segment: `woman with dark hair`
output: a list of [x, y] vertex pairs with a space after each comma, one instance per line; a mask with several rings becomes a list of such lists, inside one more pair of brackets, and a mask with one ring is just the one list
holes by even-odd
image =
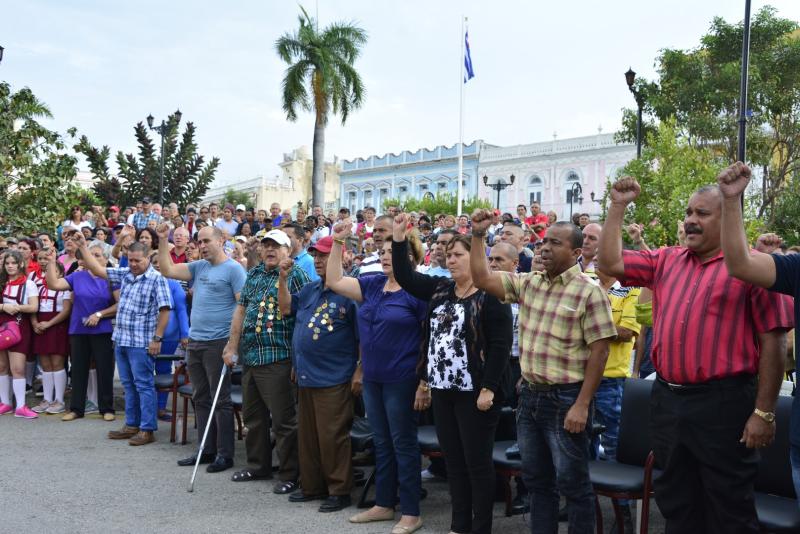
[[[391, 532], [408, 534], [422, 527], [419, 505], [421, 489], [421, 470], [414, 399], [418, 381], [415, 368], [419, 353], [421, 326], [426, 310], [425, 304], [402, 289], [395, 279], [393, 270], [391, 241], [387, 240], [380, 252], [382, 273], [356, 279], [342, 276], [342, 253], [346, 238], [352, 233], [352, 223], [348, 219], [334, 227], [334, 242], [327, 265], [326, 283], [330, 289], [359, 303], [358, 320], [363, 376], [363, 394], [368, 421], [373, 431], [376, 460], [376, 506], [349, 519], [354, 523], [393, 520], [395, 503], [399, 485], [400, 504], [402, 516]], [[409, 239], [412, 249], [402, 257], [408, 269], [417, 264], [423, 255], [422, 246], [414, 233]]]
[[82, 212], [81, 208], [76, 205], [71, 207], [69, 213], [68, 217], [62, 224], [62, 228], [72, 227], [78, 230], [82, 225], [83, 221]]
[[43, 279], [41, 268], [37, 261], [36, 262], [37, 256], [38, 244], [34, 239], [27, 238], [19, 240], [17, 247], [17, 250], [21, 252], [23, 259], [29, 278], [37, 284], [37, 286], [40, 286]]
[[25, 395], [26, 391], [25, 368], [27, 354], [31, 354], [32, 337], [33, 333], [28, 315], [38, 310], [38, 290], [35, 283], [27, 278], [26, 265], [20, 252], [16, 250], [8, 250], [2, 257], [2, 264], [0, 268], [0, 289], [2, 293], [2, 306], [0, 306], [0, 325], [13, 321], [19, 326], [21, 338], [18, 343], [0, 351], [0, 416], [13, 410], [11, 403], [12, 387], [16, 403], [15, 417], [31, 419], [36, 418], [37, 414], [26, 405]]
[[[31, 322], [34, 333], [32, 348], [32, 354], [38, 355], [42, 371], [43, 401], [32, 410], [38, 413], [58, 414], [65, 411], [64, 400], [67, 378], [65, 367], [65, 360], [69, 350], [68, 326], [72, 305], [71, 291], [52, 289], [47, 286], [46, 280], [42, 278], [42, 284], [39, 290], [39, 304], [38, 313], [31, 315]], [[39, 254], [39, 264], [46, 270], [51, 261], [61, 277], [65, 276], [63, 265], [56, 261], [54, 251], [44, 248]]]
[[126, 225], [120, 233], [117, 241], [112, 250], [111, 255], [115, 258], [119, 258], [119, 267], [128, 267], [127, 252], [127, 248], [133, 238], [137, 242], [144, 244], [147, 248], [145, 255], [158, 249], [159, 239], [157, 232], [153, 229], [149, 227], [142, 228], [137, 230], [131, 225]]
[[455, 234], [446, 246], [446, 265], [452, 277], [428, 276], [415, 271], [409, 263], [401, 260], [408, 254], [408, 215], [401, 213], [395, 217], [393, 228], [392, 261], [396, 279], [400, 286], [413, 296], [428, 303], [418, 370], [419, 383], [415, 402], [416, 408], [425, 409], [432, 403], [438, 439], [445, 459], [452, 504], [451, 531], [455, 533], [491, 533], [495, 483], [492, 455], [495, 434], [503, 402], [501, 385], [509, 359], [512, 337], [512, 314], [509, 306], [474, 286], [470, 268], [470, 237]]

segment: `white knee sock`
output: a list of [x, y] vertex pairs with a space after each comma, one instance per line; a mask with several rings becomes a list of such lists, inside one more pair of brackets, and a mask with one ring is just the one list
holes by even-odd
[[14, 395], [16, 399], [16, 408], [19, 409], [26, 405], [25, 395], [26, 387], [26, 383], [24, 378], [16, 379], [16, 377], [13, 381], [13, 387]]
[[8, 405], [11, 405], [11, 377], [8, 375], [0, 375], [0, 403]]
[[54, 372], [43, 372], [42, 376], [43, 396], [45, 401], [52, 403], [54, 399], [53, 397], [54, 381]]
[[25, 374], [26, 385], [32, 385], [36, 368], [36, 362], [30, 362], [26, 361]]
[[58, 402], [63, 404], [64, 400], [64, 394], [66, 387], [67, 375], [66, 371], [63, 369], [56, 372], [51, 373], [53, 377], [54, 381], [54, 385], [55, 399]]
[[90, 369], [87, 387], [87, 399], [89, 400], [97, 406], [98, 404], [97, 381], [97, 374], [96, 369]]

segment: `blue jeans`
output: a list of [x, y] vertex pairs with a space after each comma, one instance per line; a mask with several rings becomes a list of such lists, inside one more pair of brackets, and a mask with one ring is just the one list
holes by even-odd
[[378, 383], [364, 380], [362, 390], [368, 422], [373, 432], [376, 462], [376, 505], [394, 509], [399, 483], [400, 507], [403, 515], [420, 516], [419, 504], [421, 491], [421, 462], [417, 431], [417, 415], [413, 408], [415, 393], [419, 380], [414, 377], [398, 383]]
[[593, 406], [589, 407], [588, 421], [583, 432], [573, 434], [564, 429], [565, 416], [574, 403], [580, 391], [580, 384], [547, 392], [535, 392], [527, 387], [522, 388], [517, 413], [518, 442], [522, 461], [523, 481], [530, 491], [531, 532], [554, 533], [558, 532], [558, 517], [559, 493], [566, 496], [570, 534], [593, 534], [595, 523], [594, 494], [589, 475], [590, 434]]
[[115, 351], [116, 360], [120, 378], [125, 391], [125, 425], [132, 427], [137, 427], [143, 431], [157, 431], [157, 403], [154, 379], [154, 359], [147, 352], [147, 348], [116, 346]]
[[[594, 418], [595, 422], [603, 425], [605, 429], [601, 435], [593, 439], [592, 446], [593, 457], [605, 460], [615, 461], [618, 441], [621, 412], [621, 402], [625, 378], [603, 378], [594, 397], [595, 407]], [[601, 444], [603, 448], [602, 455], [599, 449]]]
[[[155, 375], [172, 375], [172, 361], [155, 361]], [[165, 341], [162, 342], [161, 350], [161, 354], [175, 354], [179, 341]], [[167, 403], [169, 392], [157, 392], [158, 402], [158, 410], [165, 410]]]

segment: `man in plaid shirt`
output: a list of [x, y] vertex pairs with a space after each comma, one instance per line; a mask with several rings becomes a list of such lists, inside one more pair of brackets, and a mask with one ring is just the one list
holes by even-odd
[[132, 222], [133, 226], [138, 230], [145, 228], [151, 220], [157, 223], [160, 221], [160, 216], [151, 210], [151, 203], [149, 198], [145, 197], [142, 201], [142, 211], [134, 214]]
[[146, 247], [140, 243], [132, 243], [128, 249], [129, 266], [124, 268], [108, 268], [97, 261], [88, 250], [84, 237], [78, 232], [74, 238], [86, 268], [96, 276], [109, 280], [110, 284], [121, 286], [115, 329], [111, 339], [115, 342], [115, 357], [125, 392], [125, 424], [121, 430], [108, 432], [109, 439], [129, 439], [129, 445], [144, 445], [155, 441], [154, 432], [157, 428], [157, 400], [154, 381], [154, 362], [161, 349], [162, 337], [166, 328], [173, 303], [167, 280], [151, 267]]
[[491, 220], [491, 211], [477, 209], [472, 218], [471, 268], [474, 286], [510, 303], [519, 303], [518, 329], [520, 361], [523, 380], [518, 407], [518, 442], [522, 459], [523, 479], [531, 494], [532, 532], [555, 532], [558, 528], [559, 493], [566, 497], [570, 532], [594, 532], [594, 496], [588, 469], [592, 406], [592, 400], [601, 380], [608, 355], [609, 340], [617, 335], [608, 299], [601, 288], [582, 272], [577, 260], [581, 253], [583, 238], [581, 230], [569, 222], [556, 222], [548, 228], [541, 250], [545, 272], [520, 273], [490, 272], [485, 257], [484, 239]]

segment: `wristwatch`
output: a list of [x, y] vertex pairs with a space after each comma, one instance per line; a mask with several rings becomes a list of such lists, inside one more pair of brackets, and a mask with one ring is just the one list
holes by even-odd
[[772, 424], [775, 420], [775, 416], [774, 412], [766, 412], [761, 410], [755, 407], [754, 412], [755, 414], [763, 419], [767, 422]]
[[94, 314], [98, 319], [102, 319], [102, 313], [100, 312], [95, 312], [95, 314]]
[[154, 335], [152, 339], [152, 341], [157, 342], [161, 342], [163, 339], [163, 337], [158, 335]]

